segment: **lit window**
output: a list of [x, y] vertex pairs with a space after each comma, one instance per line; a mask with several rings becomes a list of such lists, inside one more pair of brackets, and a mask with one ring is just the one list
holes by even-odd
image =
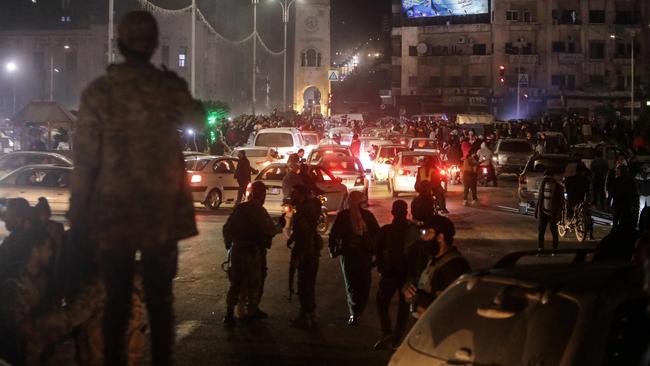
[[179, 67], [184, 68], [186, 64], [186, 55], [184, 54], [179, 54]]

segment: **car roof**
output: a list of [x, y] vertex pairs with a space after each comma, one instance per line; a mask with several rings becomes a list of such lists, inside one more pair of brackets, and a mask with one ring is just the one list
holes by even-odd
[[550, 159], [569, 159], [571, 158], [569, 154], [536, 154], [538, 155], [533, 155], [533, 159], [537, 158]]
[[312, 153], [313, 151], [328, 150], [334, 149], [345, 150], [349, 150], [349, 147], [345, 145], [318, 145], [316, 148], [312, 149]]
[[15, 170], [37, 169], [50, 168], [55, 168], [63, 170], [73, 170], [73, 167], [56, 164], [33, 164], [31, 165], [26, 165]]
[[236, 150], [260, 150], [267, 151], [274, 148], [270, 147], [258, 146], [254, 147], [248, 146], [244, 146], [246, 147], [237, 147], [233, 149]]
[[352, 161], [356, 162], [359, 160], [355, 157], [351, 156], [338, 156], [326, 155], [321, 159], [321, 163], [323, 161]]
[[406, 146], [402, 144], [398, 144], [392, 143], [393, 144], [379, 145], [379, 147], [380, 149], [385, 148], [402, 148], [406, 150], [410, 149]]
[[630, 279], [636, 275], [636, 267], [628, 262], [618, 261], [604, 261], [602, 262], [565, 263], [550, 263], [530, 265], [524, 265], [507, 268], [494, 268], [469, 275], [470, 278], [491, 280], [497, 282], [535, 288], [540, 287], [557, 291], [561, 290], [578, 293], [585, 292], [601, 291], [607, 288], [619, 287], [626, 284], [631, 284]]
[[5, 157], [15, 155], [46, 155], [56, 157], [61, 157], [69, 160], [71, 159], [61, 153], [46, 151], [37, 151], [22, 150], [18, 151], [13, 151], [8, 153], [2, 156]]
[[404, 155], [402, 156], [421, 155], [427, 155], [436, 156], [437, 154], [433, 152], [429, 151], [415, 151], [405, 150], [407, 151], [402, 151], [398, 153]]
[[284, 133], [299, 132], [296, 128], [292, 127], [279, 127], [275, 128], [269, 128], [261, 129], [258, 133], [258, 134], [262, 133], [266, 133], [275, 132]]

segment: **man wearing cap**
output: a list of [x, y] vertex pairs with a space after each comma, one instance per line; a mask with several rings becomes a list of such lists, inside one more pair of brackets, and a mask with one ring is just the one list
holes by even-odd
[[75, 165], [70, 184], [71, 198], [69, 215], [73, 240], [90, 242], [99, 249], [100, 265], [107, 293], [106, 308], [103, 327], [105, 343], [106, 365], [126, 365], [125, 337], [130, 314], [136, 251], [140, 252], [147, 307], [151, 329], [152, 365], [163, 366], [171, 364], [174, 335], [172, 280], [177, 272], [177, 242], [197, 234], [192, 197], [187, 182], [178, 130], [188, 123], [198, 126], [204, 120], [205, 114], [199, 102], [193, 99], [185, 81], [172, 72], [156, 68], [150, 61], [158, 45], [158, 29], [156, 19], [145, 10], [126, 13], [118, 25], [118, 48], [126, 61], [108, 66], [107, 73], [91, 83], [82, 94], [74, 150]]
[[[420, 233], [419, 248], [417, 244], [409, 253], [409, 279], [403, 289], [405, 300], [412, 304], [414, 316], [420, 316], [440, 294], [460, 276], [471, 271], [470, 265], [454, 244], [455, 228], [453, 222], [446, 217], [435, 215], [425, 221]], [[435, 248], [429, 249], [421, 244], [426, 243]]]
[[231, 266], [228, 272], [230, 284], [226, 299], [227, 308], [223, 323], [227, 326], [233, 326], [235, 321], [234, 309], [242, 296], [245, 306], [244, 310], [248, 319], [265, 319], [268, 315], [259, 309], [266, 270], [266, 251], [270, 248], [273, 237], [282, 231], [285, 225], [284, 215], [276, 225], [263, 206], [266, 198], [266, 187], [263, 182], [257, 181], [252, 184], [252, 192], [248, 201], [237, 206], [223, 227], [223, 235], [226, 249], [230, 251], [230, 262]]

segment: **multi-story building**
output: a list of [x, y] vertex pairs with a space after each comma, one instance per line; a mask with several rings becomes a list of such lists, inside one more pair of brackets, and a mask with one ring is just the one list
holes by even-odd
[[650, 3], [643, 0], [491, 0], [488, 14], [417, 18], [409, 18], [404, 12], [401, 0], [394, 0], [392, 41], [393, 55], [392, 97], [397, 106], [408, 114], [431, 112], [491, 112], [503, 119], [518, 118], [530, 117], [544, 112], [577, 113], [586, 116], [601, 115], [615, 109], [629, 116], [632, 85], [632, 52], [635, 54], [634, 80], [637, 110], [646, 101], [641, 99], [650, 76], [650, 69], [644, 60], [650, 47], [648, 16]]

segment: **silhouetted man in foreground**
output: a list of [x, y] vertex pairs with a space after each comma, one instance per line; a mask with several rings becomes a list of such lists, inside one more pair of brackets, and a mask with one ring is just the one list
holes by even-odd
[[152, 364], [158, 366], [171, 365], [174, 333], [172, 282], [177, 270], [177, 241], [197, 234], [192, 198], [186, 180], [178, 130], [188, 121], [199, 121], [205, 116], [202, 108], [192, 97], [185, 82], [172, 72], [157, 69], [149, 61], [158, 46], [158, 27], [155, 19], [149, 12], [138, 11], [125, 14], [118, 27], [118, 47], [126, 62], [108, 66], [107, 74], [92, 82], [82, 94], [74, 154], [75, 168], [72, 176], [70, 217], [73, 240], [85, 241], [98, 247], [100, 265], [107, 293], [103, 330], [104, 334], [106, 365], [126, 365], [126, 332], [130, 315], [136, 250], [140, 252], [148, 314], [151, 328]]

